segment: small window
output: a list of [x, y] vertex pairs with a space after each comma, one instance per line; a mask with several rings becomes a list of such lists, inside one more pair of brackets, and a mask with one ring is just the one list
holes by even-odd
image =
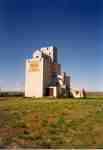
[[75, 92], [77, 96], [79, 93], [79, 91], [78, 91]]

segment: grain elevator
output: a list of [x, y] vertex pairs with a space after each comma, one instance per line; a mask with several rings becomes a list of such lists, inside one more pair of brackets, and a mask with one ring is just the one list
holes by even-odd
[[56, 97], [60, 97], [66, 95], [68, 96], [69, 95], [70, 87], [70, 77], [65, 74], [67, 73], [63, 73], [61, 70], [61, 64], [58, 64], [58, 50], [55, 46], [52, 46], [48, 47], [42, 48], [35, 50], [35, 52], [33, 54], [31, 59], [27, 59], [26, 61], [25, 78], [25, 96], [28, 97], [40, 97], [47, 96]]

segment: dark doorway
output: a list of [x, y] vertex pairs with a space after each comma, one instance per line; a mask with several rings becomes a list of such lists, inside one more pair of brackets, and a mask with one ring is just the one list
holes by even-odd
[[47, 88], [46, 91], [46, 96], [53, 96], [53, 88]]

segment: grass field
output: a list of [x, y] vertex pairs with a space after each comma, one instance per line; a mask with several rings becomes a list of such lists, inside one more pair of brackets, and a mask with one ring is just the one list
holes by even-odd
[[29, 99], [20, 97], [16, 98], [0, 98], [0, 148], [103, 148], [103, 99], [63, 99], [58, 99], [60, 100], [54, 99]]

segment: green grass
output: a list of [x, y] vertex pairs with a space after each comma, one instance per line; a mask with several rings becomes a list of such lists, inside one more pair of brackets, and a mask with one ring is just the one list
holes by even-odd
[[51, 99], [47, 98], [39, 99], [24, 98], [20, 97], [15, 97], [13, 98], [0, 98], [0, 148], [56, 148], [103, 148], [103, 99]]

